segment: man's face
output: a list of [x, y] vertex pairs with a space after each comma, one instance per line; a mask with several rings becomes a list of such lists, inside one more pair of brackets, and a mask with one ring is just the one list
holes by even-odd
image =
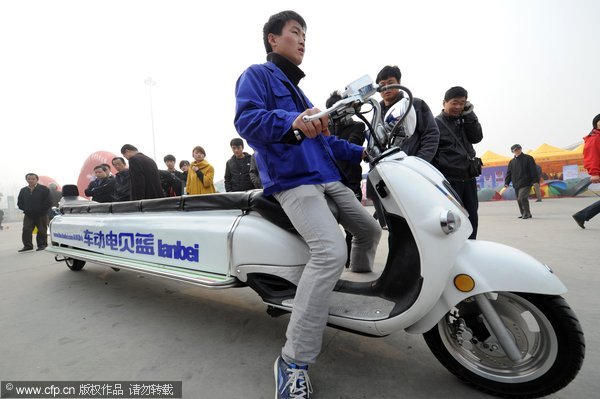
[[232, 145], [234, 146], [231, 146], [232, 151], [236, 158], [243, 158], [243, 146], [238, 146]]
[[449, 115], [455, 117], [459, 116], [464, 110], [467, 99], [466, 97], [456, 97], [447, 101], [443, 101], [443, 107], [445, 112]]
[[128, 150], [126, 150], [123, 154], [122, 152], [123, 157], [127, 159], [128, 160], [130, 159], [133, 154], [132, 151]]
[[166, 165], [168, 170], [172, 170], [174, 169], [175, 161], [170, 160], [166, 160], [168, 161], [165, 161], [165, 165]]
[[180, 167], [180, 168], [183, 172], [187, 172], [190, 166], [189, 164], [182, 164]]
[[[385, 104], [388, 105], [395, 100], [398, 95], [399, 91], [399, 89], [390, 89], [380, 93], [381, 96]], [[389, 78], [381, 80], [381, 81], [377, 83], [381, 86], [385, 86], [393, 84], [398, 84], [400, 83], [397, 79], [393, 77], [389, 77]]]
[[105, 178], [107, 177], [107, 173], [101, 168], [96, 168], [98, 169], [94, 169], [94, 172], [97, 179]]
[[288, 20], [282, 30], [281, 35], [276, 35], [272, 33], [268, 34], [268, 39], [273, 51], [285, 57], [297, 66], [298, 66], [302, 63], [305, 50], [305, 32], [300, 23], [294, 20]]
[[26, 178], [26, 180], [28, 184], [30, 187], [34, 187], [37, 183], [38, 182], [38, 178], [37, 178], [33, 175], [28, 175]]
[[516, 156], [518, 156], [522, 153], [522, 149], [520, 148], [517, 148], [511, 152]]
[[195, 161], [199, 162], [203, 160], [204, 160], [205, 156], [206, 155], [199, 151], [194, 151], [193, 153], [193, 157], [195, 160]]
[[111, 162], [113, 166], [117, 171], [117, 172], [121, 172], [122, 170], [126, 169], [126, 165], [120, 160], [115, 160]]

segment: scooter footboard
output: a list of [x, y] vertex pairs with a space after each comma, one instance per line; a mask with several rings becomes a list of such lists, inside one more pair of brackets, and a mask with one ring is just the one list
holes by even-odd
[[[405, 330], [410, 333], [421, 334], [431, 329], [454, 306], [465, 299], [478, 294], [489, 292], [522, 292], [553, 295], [560, 295], [567, 292], [567, 288], [553, 272], [549, 267], [527, 254], [517, 249], [498, 243], [476, 240], [468, 240], [458, 255], [445, 289], [432, 310], [417, 322]], [[475, 283], [474, 288], [468, 292], [459, 291], [454, 284], [455, 277], [462, 274], [470, 276]]]

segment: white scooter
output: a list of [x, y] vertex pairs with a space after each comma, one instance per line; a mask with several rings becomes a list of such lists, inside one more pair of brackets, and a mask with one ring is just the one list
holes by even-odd
[[[404, 118], [412, 112], [412, 97], [406, 88], [396, 85], [379, 88], [366, 76], [347, 86], [341, 100], [322, 114], [352, 113], [364, 120], [368, 126], [370, 163], [369, 182], [376, 193], [375, 204], [389, 231], [387, 263], [378, 279], [367, 282], [339, 281], [331, 297], [329, 325], [363, 335], [384, 336], [400, 330], [423, 335], [431, 351], [449, 371], [480, 390], [504, 397], [540, 397], [562, 389], [574, 379], [583, 364], [585, 345], [582, 329], [574, 313], [562, 297], [567, 290], [549, 267], [517, 249], [491, 242], [467, 240], [472, 230], [464, 208], [444, 177], [429, 163], [401, 152], [397, 145], [412, 129]], [[251, 287], [261, 296], [270, 315], [276, 316], [292, 311], [296, 286], [309, 255], [307, 246], [296, 232], [276, 201], [262, 196], [261, 190], [247, 192], [178, 197], [106, 204], [84, 203], [64, 204], [50, 226], [52, 245], [47, 249], [72, 270], [80, 270], [89, 262], [175, 279], [208, 288]], [[379, 103], [372, 97], [377, 91], [393, 87], [403, 89], [408, 95], [399, 129], [386, 129], [382, 123]], [[370, 123], [362, 114], [372, 112]], [[363, 113], [365, 103], [371, 108]]]

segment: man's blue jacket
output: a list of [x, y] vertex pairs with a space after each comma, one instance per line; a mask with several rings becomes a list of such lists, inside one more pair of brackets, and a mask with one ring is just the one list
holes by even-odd
[[313, 106], [301, 90], [291, 82], [283, 72], [272, 61], [264, 64], [250, 66], [239, 78], [236, 85], [236, 112], [234, 123], [238, 132], [259, 155], [256, 159], [265, 194], [268, 195], [303, 185], [327, 183], [340, 180], [341, 176], [336, 164], [335, 159], [360, 163], [363, 151], [362, 147], [338, 139], [334, 136], [326, 136], [319, 134], [316, 138], [303, 140], [299, 145], [282, 143], [283, 138], [290, 130], [294, 121], [300, 113]]

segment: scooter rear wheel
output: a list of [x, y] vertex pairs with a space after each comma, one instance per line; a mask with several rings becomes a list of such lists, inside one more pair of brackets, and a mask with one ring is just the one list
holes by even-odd
[[562, 297], [519, 293], [501, 292], [490, 295], [490, 301], [519, 350], [523, 359], [515, 363], [505, 354], [497, 340], [490, 332], [476, 302], [469, 299], [460, 303], [435, 326], [424, 335], [425, 341], [438, 360], [453, 374], [481, 391], [508, 398], [534, 398], [548, 395], [563, 388], [573, 380], [582, 366], [585, 352], [585, 343], [582, 330], [575, 314]]
[[66, 258], [65, 262], [71, 271], [79, 271], [84, 267], [86, 262], [82, 260], [70, 258]]

